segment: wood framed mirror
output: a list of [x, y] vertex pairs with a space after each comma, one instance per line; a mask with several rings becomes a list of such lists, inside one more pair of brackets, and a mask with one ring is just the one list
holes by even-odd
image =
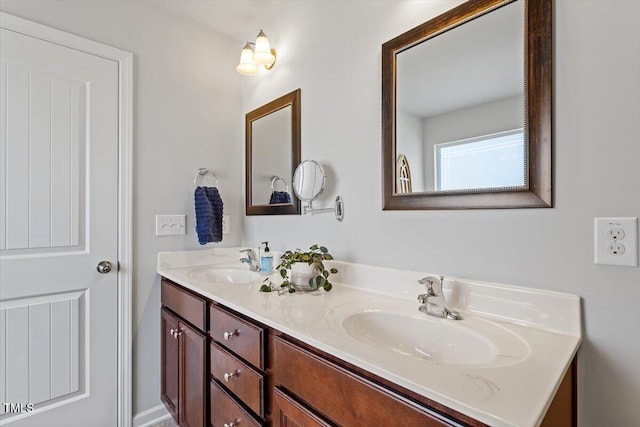
[[297, 89], [246, 114], [245, 125], [245, 195], [246, 215], [300, 215], [302, 206], [294, 193], [292, 187], [293, 172], [300, 162], [301, 146], [300, 102], [301, 90]]
[[[552, 206], [552, 0], [471, 0], [382, 44], [382, 146], [383, 210], [465, 209], [496, 208], [546, 208]], [[411, 187], [399, 186], [399, 165], [411, 162]]]

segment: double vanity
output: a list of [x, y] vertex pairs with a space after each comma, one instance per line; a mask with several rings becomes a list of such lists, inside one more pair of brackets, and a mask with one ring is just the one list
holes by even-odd
[[448, 278], [443, 281], [447, 307], [463, 318], [455, 320], [422, 313], [416, 297], [427, 289], [416, 282], [429, 274], [338, 262], [331, 263], [338, 268], [332, 290], [280, 295], [258, 291], [264, 277], [240, 262], [239, 248], [218, 248], [206, 250], [159, 253], [158, 272], [162, 278], [162, 400], [174, 417], [183, 426], [387, 426], [575, 426], [575, 356], [581, 340], [580, 299], [573, 295]]

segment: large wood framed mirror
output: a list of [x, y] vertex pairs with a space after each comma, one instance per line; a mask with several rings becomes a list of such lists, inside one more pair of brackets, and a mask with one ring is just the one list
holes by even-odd
[[301, 214], [300, 202], [295, 195], [292, 188], [293, 172], [300, 162], [300, 142], [301, 138], [300, 107], [301, 90], [297, 89], [246, 114], [245, 127], [246, 156], [245, 183], [246, 215], [268, 215]]
[[382, 106], [383, 210], [391, 210], [506, 208], [543, 208], [552, 206], [552, 0], [471, 0], [390, 40], [382, 45]]

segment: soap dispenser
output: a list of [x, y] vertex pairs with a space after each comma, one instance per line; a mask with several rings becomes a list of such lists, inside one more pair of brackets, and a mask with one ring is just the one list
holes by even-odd
[[265, 245], [263, 253], [261, 257], [261, 272], [268, 274], [272, 273], [273, 267], [273, 257], [268, 246], [268, 242], [266, 241], [261, 243]]

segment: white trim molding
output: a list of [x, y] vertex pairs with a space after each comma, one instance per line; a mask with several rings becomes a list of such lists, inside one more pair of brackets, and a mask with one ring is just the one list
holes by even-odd
[[133, 427], [149, 427], [167, 420], [172, 419], [170, 414], [163, 404], [159, 405], [151, 408], [136, 414], [133, 420]]
[[118, 150], [119, 155], [118, 202], [118, 337], [118, 427], [131, 427], [132, 423], [132, 279], [133, 275], [132, 252], [132, 212], [133, 94], [133, 57], [132, 53], [11, 15], [0, 11], [0, 27], [107, 59], [118, 63], [119, 73], [119, 133]]

